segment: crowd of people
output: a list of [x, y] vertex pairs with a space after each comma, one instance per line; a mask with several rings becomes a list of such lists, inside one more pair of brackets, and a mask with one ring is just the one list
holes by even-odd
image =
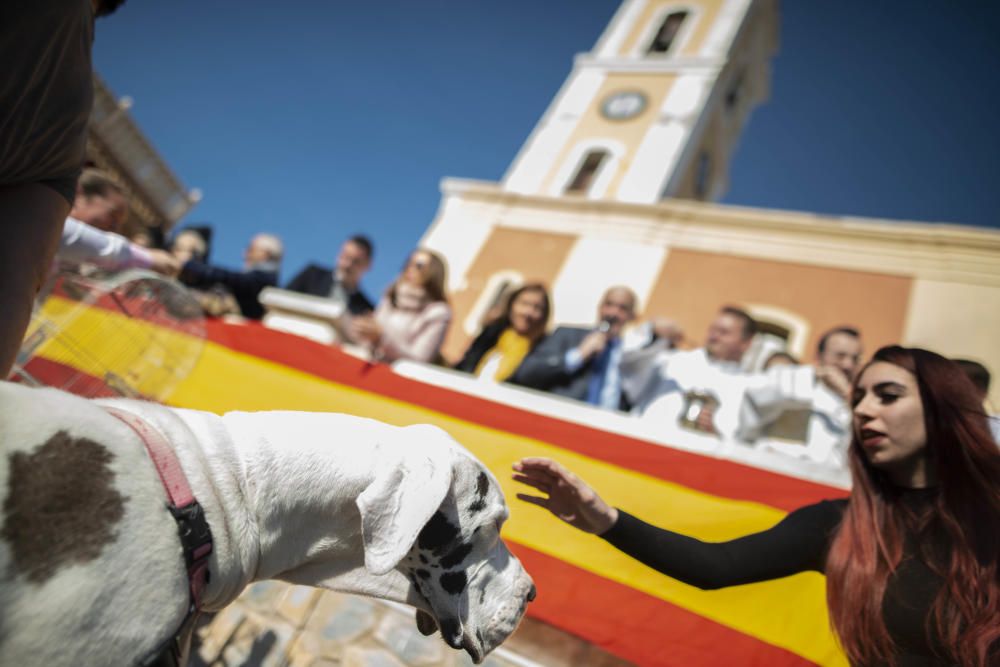
[[[628, 286], [610, 286], [600, 298], [593, 326], [550, 326], [552, 304], [548, 288], [540, 282], [528, 282], [508, 292], [483, 319], [482, 328], [457, 360], [444, 360], [440, 351], [452, 320], [444, 259], [427, 248], [415, 249], [377, 303], [365, 294], [360, 283], [374, 262], [374, 243], [359, 233], [344, 240], [331, 266], [307, 264], [283, 288], [325, 299], [340, 306], [346, 321], [341, 341], [367, 348], [374, 359], [387, 362], [407, 360], [450, 366], [488, 381], [508, 383], [636, 416], [666, 435], [682, 432], [752, 444], [762, 449], [846, 471], [851, 426], [850, 393], [863, 357], [862, 332], [855, 326], [840, 325], [820, 335], [810, 363], [802, 363], [784, 349], [771, 349], [763, 358], [754, 342], [759, 326], [745, 309], [723, 304], [712, 320], [699, 346], [686, 345], [684, 328], [673, 319], [657, 316], [639, 322], [637, 296]], [[63, 262], [86, 262], [108, 270], [143, 267], [177, 278], [194, 292], [207, 315], [259, 319], [266, 313], [258, 298], [264, 288], [278, 286], [283, 247], [280, 237], [264, 233], [253, 235], [245, 251], [242, 270], [209, 263], [211, 228], [196, 225], [179, 230], [163, 249], [146, 247], [119, 235], [128, 209], [127, 194], [107, 176], [93, 169], [82, 174], [57, 254]], [[990, 372], [975, 361], [960, 360], [960, 367], [977, 383], [985, 400]], [[991, 417], [990, 424], [1000, 434], [1000, 420]]]

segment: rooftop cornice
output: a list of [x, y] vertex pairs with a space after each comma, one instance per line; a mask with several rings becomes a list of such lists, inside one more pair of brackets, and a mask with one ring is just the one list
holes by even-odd
[[751, 207], [674, 199], [651, 204], [640, 204], [618, 201], [522, 194], [505, 190], [493, 182], [445, 177], [440, 184], [444, 195], [461, 195], [468, 199], [480, 199], [503, 205], [574, 212], [601, 217], [612, 215], [625, 215], [652, 220], [679, 222], [695, 222], [723, 227], [755, 228], [813, 234], [845, 236], [860, 239], [877, 239], [899, 242], [905, 237], [907, 241], [962, 246], [1000, 253], [1000, 231], [959, 224], [829, 215], [815, 213]]
[[675, 249], [826, 267], [934, 281], [1000, 287], [1000, 231], [962, 225], [828, 215], [677, 200], [646, 204], [521, 194], [504, 190], [497, 183], [445, 178], [441, 186], [450, 216], [459, 215], [455, 220], [479, 218], [504, 227], [634, 243], [659, 245]]

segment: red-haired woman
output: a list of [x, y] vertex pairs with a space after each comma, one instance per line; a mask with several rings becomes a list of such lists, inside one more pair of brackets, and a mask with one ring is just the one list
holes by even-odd
[[649, 525], [606, 504], [588, 485], [556, 462], [546, 459], [524, 459], [514, 464], [515, 478], [545, 493], [545, 497], [517, 494], [522, 499], [546, 508], [575, 527], [599, 535], [632, 556], [666, 574], [701, 588], [717, 588], [781, 577], [805, 570], [819, 570], [827, 575], [827, 597], [832, 624], [852, 665], [1000, 665], [1000, 451], [990, 435], [985, 414], [971, 384], [955, 363], [929, 351], [893, 346], [880, 349], [859, 375], [854, 388], [854, 431], [849, 456], [854, 483], [849, 499], [823, 502], [796, 510], [771, 529], [724, 543], [706, 543]]

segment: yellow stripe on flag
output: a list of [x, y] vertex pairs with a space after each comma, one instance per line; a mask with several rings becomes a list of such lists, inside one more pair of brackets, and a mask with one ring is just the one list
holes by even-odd
[[38, 317], [34, 317], [25, 340], [31, 340], [36, 333], [43, 341], [33, 353], [37, 356], [78, 370], [104, 381], [113, 373], [144, 396], [160, 399], [194, 366], [203, 346], [202, 339], [139, 319], [52, 295], [46, 301]]

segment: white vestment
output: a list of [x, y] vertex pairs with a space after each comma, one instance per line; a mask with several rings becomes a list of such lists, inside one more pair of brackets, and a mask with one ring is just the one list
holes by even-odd
[[816, 378], [814, 368], [810, 366], [779, 366], [758, 377], [746, 391], [740, 412], [737, 436], [742, 440], [758, 443], [758, 447], [837, 468], [846, 466], [846, 452], [851, 433], [851, 410], [842, 397]]
[[712, 394], [719, 403], [714, 415], [714, 424], [722, 439], [734, 438], [739, 421], [739, 410], [745, 389], [750, 377], [742, 371], [738, 362], [727, 362], [710, 359], [704, 348], [687, 351], [674, 351], [647, 348], [625, 353], [622, 363], [623, 386], [636, 411], [643, 419], [668, 432], [680, 427], [679, 422], [688, 401], [687, 396], [693, 393]]

